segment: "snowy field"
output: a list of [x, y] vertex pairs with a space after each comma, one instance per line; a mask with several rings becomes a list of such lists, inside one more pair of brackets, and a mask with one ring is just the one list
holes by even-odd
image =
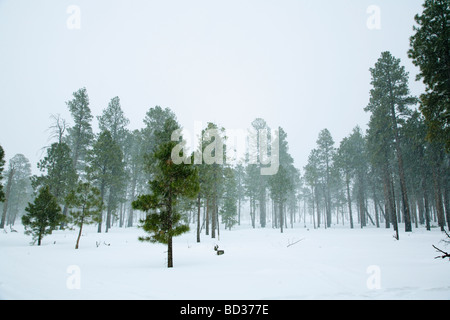
[[[80, 242], [80, 250], [74, 249], [78, 230], [56, 231], [51, 235], [44, 238], [42, 246], [30, 246], [31, 237], [24, 235], [22, 226], [16, 226], [18, 233], [0, 231], [0, 299], [189, 299], [222, 300], [299, 299], [450, 299], [450, 264], [449, 260], [433, 259], [437, 254], [432, 247], [433, 243], [445, 249], [444, 236], [437, 228], [427, 233], [423, 228], [408, 234], [400, 232], [400, 241], [394, 240], [392, 230], [369, 228], [363, 230], [343, 228], [308, 230], [303, 228], [286, 229], [284, 234], [271, 228], [257, 229], [242, 226], [230, 231], [220, 230], [220, 241], [203, 235], [201, 244], [196, 243], [195, 230], [174, 239], [174, 269], [166, 268], [166, 247], [160, 244], [142, 243], [136, 239], [145, 232], [137, 228], [118, 229], [113, 227], [108, 234], [98, 234], [94, 226], [86, 227]], [[225, 255], [217, 256], [213, 248], [216, 243], [225, 251]]]

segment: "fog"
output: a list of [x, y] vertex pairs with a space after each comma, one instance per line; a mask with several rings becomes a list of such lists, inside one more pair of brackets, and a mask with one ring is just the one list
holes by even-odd
[[[14, 1], [2, 0], [0, 4], [0, 106], [1, 110], [0, 143], [6, 151], [6, 161], [19, 152], [29, 158], [34, 172], [45, 147], [50, 144], [48, 130], [52, 114], [59, 114], [71, 124], [71, 118], [66, 103], [79, 88], [87, 87], [92, 115], [99, 116], [112, 97], [119, 96], [124, 113], [130, 120], [129, 129], [143, 128], [142, 119], [149, 108], [157, 105], [172, 108], [182, 126], [193, 132], [196, 121], [214, 121], [227, 128], [239, 130], [248, 128], [255, 117], [262, 117], [272, 127], [282, 126], [288, 134], [289, 146], [297, 167], [302, 169], [321, 129], [328, 128], [337, 143], [358, 124], [364, 129], [370, 116], [363, 111], [369, 100], [370, 80], [369, 68], [373, 66], [382, 51], [388, 50], [401, 59], [409, 72], [411, 93], [418, 95], [423, 89], [414, 80], [417, 70], [406, 57], [415, 14], [421, 11], [422, 0], [379, 1], [227, 1]], [[99, 131], [94, 122], [94, 131]]]

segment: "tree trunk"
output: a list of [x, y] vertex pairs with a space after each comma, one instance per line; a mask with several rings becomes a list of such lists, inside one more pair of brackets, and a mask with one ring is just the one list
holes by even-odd
[[197, 210], [198, 208], [197, 215], [197, 243], [201, 242], [200, 241], [200, 218], [201, 206], [201, 202], [200, 193], [198, 194], [197, 203]]
[[206, 209], [205, 226], [205, 234], [208, 235], [209, 235], [209, 220], [210, 204], [209, 197], [207, 197], [206, 202]]
[[396, 239], [399, 240], [398, 220], [397, 212], [397, 208], [395, 204], [395, 194], [394, 187], [392, 179], [391, 179], [390, 183], [391, 191], [391, 210], [392, 216], [391, 216], [394, 229], [396, 232]]
[[254, 198], [250, 200], [250, 212], [252, 225], [252, 229], [253, 228], [257, 227], [255, 225], [256, 208], [256, 201]]
[[76, 243], [75, 249], [78, 249], [79, 247], [79, 242], [81, 237], [83, 224], [83, 219], [80, 224], [80, 227], [78, 237]]
[[170, 234], [168, 237], [168, 268], [172, 268], [173, 266], [173, 250], [172, 241], [172, 237]]
[[385, 201], [384, 203], [385, 209], [385, 217], [384, 215], [385, 221], [385, 228], [388, 229], [390, 228], [390, 223], [392, 215], [391, 211], [390, 194], [390, 189], [389, 184], [390, 184], [387, 172], [384, 172], [383, 183], [383, 189]]
[[130, 202], [128, 219], [127, 223], [127, 227], [132, 227], [133, 225], [134, 215], [133, 208], [131, 204], [135, 199], [135, 193], [136, 189], [137, 179], [136, 174], [133, 178], [131, 186]]
[[379, 228], [380, 228], [379, 218], [379, 214], [378, 207], [377, 205], [378, 201], [375, 188], [375, 186], [372, 182], [372, 187], [373, 199], [375, 211], [375, 215], [376, 227]]
[[109, 192], [107, 208], [106, 222], [105, 233], [108, 233], [108, 231], [111, 227], [111, 220], [112, 208], [112, 204], [113, 200], [112, 199], [113, 195], [113, 191], [111, 187], [109, 191]]
[[315, 196], [316, 204], [317, 220], [317, 228], [320, 228], [321, 218], [320, 220], [321, 215], [320, 212], [319, 199], [319, 195], [316, 193], [318, 193], [317, 186], [315, 188]]
[[211, 238], [215, 238], [216, 223], [217, 219], [216, 214], [217, 216], [216, 207], [216, 195], [214, 195], [213, 198], [212, 210], [211, 223]]
[[239, 195], [238, 198], [238, 225], [240, 225], [241, 211], [241, 195]]
[[101, 233], [102, 223], [103, 212], [103, 208], [104, 204], [103, 205], [104, 199], [105, 183], [103, 182], [102, 181], [100, 190], [101, 192], [101, 202], [100, 211], [98, 227], [97, 233]]
[[393, 128], [395, 144], [399, 170], [401, 197], [402, 201], [404, 218], [405, 226], [405, 232], [412, 232], [411, 218], [409, 205], [407, 193], [406, 181], [404, 171], [402, 151], [401, 150], [396, 117], [395, 110], [395, 105], [393, 101], [392, 85], [390, 81], [390, 76], [389, 79], [389, 87], [391, 100], [390, 107]]
[[40, 229], [38, 235], [38, 246], [42, 245], [41, 244], [41, 241], [43, 237], [44, 230], [43, 229], [45, 228], [40, 227]]
[[364, 193], [362, 184], [362, 180], [360, 177], [358, 184], [358, 204], [359, 208], [360, 220], [361, 228], [365, 227], [366, 225], [366, 217], [365, 210], [364, 197]]
[[430, 221], [429, 203], [427, 191], [424, 188], [424, 202], [425, 218], [426, 228], [429, 232], [431, 230]]
[[316, 225], [315, 212], [315, 204], [314, 189], [315, 188], [311, 187], [312, 203], [312, 209], [313, 223], [314, 229], [316, 229]]
[[[448, 183], [445, 183], [445, 179], [443, 185], [444, 206], [448, 227], [449, 232], [450, 230], [450, 192], [448, 187]], [[443, 178], [446, 179], [446, 177]]]
[[260, 224], [262, 228], [265, 228], [266, 224], [266, 192], [265, 188], [263, 188], [260, 193], [260, 197], [259, 201], [260, 205]]
[[444, 211], [442, 199], [441, 187], [440, 178], [440, 174], [439, 169], [434, 166], [433, 167], [433, 172], [434, 190], [434, 194], [436, 207], [438, 222], [439, 228], [440, 226], [441, 231], [444, 231], [445, 220], [444, 215]]
[[168, 262], [168, 268], [172, 268], [173, 266], [173, 255], [172, 234], [172, 229], [173, 225], [172, 214], [172, 196], [171, 191], [169, 191], [168, 202], [167, 211], [168, 209], [168, 254], [167, 258]]
[[280, 230], [282, 234], [283, 232], [283, 227], [284, 223], [283, 216], [283, 205], [281, 201], [279, 203], [279, 209], [280, 213], [279, 211], [280, 221]]
[[5, 199], [3, 205], [3, 210], [0, 225], [0, 229], [4, 229], [5, 225], [6, 218], [6, 214], [8, 209], [8, 204], [10, 196], [10, 193], [12, 185], [12, 180], [15, 172], [15, 168], [13, 167], [12, 167], [8, 175], [8, 179], [5, 192]]

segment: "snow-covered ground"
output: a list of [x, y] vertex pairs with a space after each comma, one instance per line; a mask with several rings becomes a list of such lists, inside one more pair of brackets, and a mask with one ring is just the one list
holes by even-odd
[[[166, 268], [166, 246], [160, 244], [142, 243], [137, 238], [145, 233], [140, 228], [111, 229], [109, 233], [98, 234], [94, 226], [86, 227], [80, 242], [80, 250], [74, 250], [78, 230], [56, 231], [51, 235], [44, 238], [42, 246], [30, 245], [31, 237], [24, 235], [22, 226], [16, 226], [18, 233], [0, 231], [0, 299], [220, 299], [224, 300], [295, 299], [450, 299], [450, 264], [449, 260], [433, 259], [437, 254], [432, 247], [433, 243], [445, 249], [444, 235], [436, 228], [430, 232], [420, 229], [408, 234], [400, 232], [400, 241], [394, 240], [392, 230], [370, 228], [352, 230], [341, 227], [314, 230], [305, 228], [287, 229], [283, 234], [272, 228], [258, 229], [242, 226], [230, 231], [220, 230], [220, 240], [202, 235], [202, 243], [196, 243], [195, 228], [189, 233], [174, 239], [174, 269]], [[216, 243], [225, 251], [225, 255], [217, 256], [213, 248]]]

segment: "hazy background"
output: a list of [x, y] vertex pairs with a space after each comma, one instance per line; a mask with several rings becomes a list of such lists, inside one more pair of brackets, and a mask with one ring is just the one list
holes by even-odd
[[[287, 133], [290, 150], [298, 168], [303, 168], [321, 130], [328, 127], [337, 145], [358, 124], [365, 130], [370, 116], [363, 111], [369, 100], [370, 70], [383, 51], [390, 50], [410, 72], [411, 92], [419, 96], [423, 87], [415, 81], [416, 69], [407, 57], [415, 14], [421, 13], [423, 0], [370, 1], [360, 0], [307, 1], [303, 0], [236, 0], [220, 1], [212, 0], [116, 1], [106, 0], [72, 1], [0, 0], [0, 144], [5, 150], [7, 161], [19, 152], [28, 157], [36, 174], [36, 163], [44, 154], [42, 148], [50, 144], [48, 128], [51, 124], [50, 114], [59, 114], [71, 124], [72, 120], [65, 102], [72, 99], [72, 93], [82, 87], [87, 87], [93, 117], [99, 116], [112, 97], [119, 96], [123, 110], [130, 121], [129, 129], [142, 129], [145, 114], [149, 108], [158, 105], [172, 108], [183, 127], [193, 130], [194, 121], [214, 121], [227, 128], [248, 128], [256, 117], [263, 117], [271, 127], [282, 126]], [[381, 30], [369, 30], [367, 8], [371, 5], [379, 6], [381, 15]], [[66, 10], [71, 4], [80, 8], [80, 29], [69, 29], [66, 22], [71, 16]], [[94, 131], [98, 132], [96, 118], [93, 124]]]

